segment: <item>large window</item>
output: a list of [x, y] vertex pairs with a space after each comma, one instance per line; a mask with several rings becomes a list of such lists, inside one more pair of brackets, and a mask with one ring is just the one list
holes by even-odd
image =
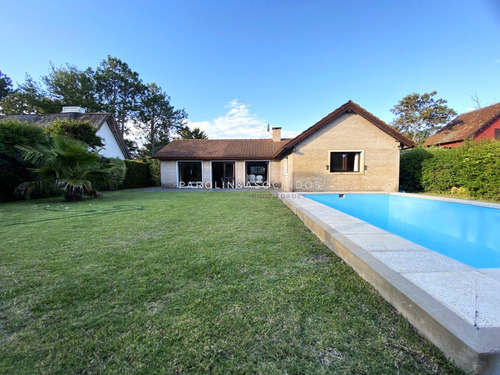
[[188, 187], [202, 187], [202, 162], [179, 162], [178, 164], [179, 178], [179, 182], [181, 187], [185, 186]]
[[494, 129], [494, 139], [500, 140], [500, 129]]
[[357, 151], [342, 151], [340, 152], [330, 152], [330, 167], [329, 165], [330, 172], [360, 172], [361, 160], [361, 152]]

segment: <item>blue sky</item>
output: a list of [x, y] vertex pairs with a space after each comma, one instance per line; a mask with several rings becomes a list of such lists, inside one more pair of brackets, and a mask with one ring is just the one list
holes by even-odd
[[70, 63], [80, 68], [95, 67], [109, 54], [125, 61], [146, 82], [155, 82], [169, 94], [175, 107], [187, 109], [190, 125], [204, 128], [211, 138], [232, 137], [266, 137], [265, 124], [284, 127], [285, 135], [293, 135], [304, 130], [348, 100], [353, 100], [389, 124], [393, 118], [390, 109], [407, 94], [434, 91], [459, 113], [474, 109], [471, 95], [477, 94], [483, 106], [500, 102], [500, 6], [496, 0], [442, 0], [396, 1], [372, 0], [331, 1], [215, 0], [69, 1], [1, 0], [3, 37], [0, 70], [17, 82], [24, 82], [25, 72], [38, 80], [49, 72], [49, 60], [57, 66]]

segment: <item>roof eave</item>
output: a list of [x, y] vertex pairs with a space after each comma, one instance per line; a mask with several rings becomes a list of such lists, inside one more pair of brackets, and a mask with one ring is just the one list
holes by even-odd
[[416, 147], [416, 143], [388, 125], [378, 118], [364, 109], [352, 101], [350, 100], [338, 108], [310, 127], [293, 139], [288, 142], [279, 153], [277, 157], [281, 158], [292, 152], [291, 151], [295, 146], [331, 122], [339, 116], [345, 113], [355, 113], [361, 116], [373, 124], [378, 128], [399, 141], [403, 148], [409, 148]]

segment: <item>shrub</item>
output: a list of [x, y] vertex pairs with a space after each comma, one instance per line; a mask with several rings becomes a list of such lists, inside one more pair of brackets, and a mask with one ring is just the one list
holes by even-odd
[[[32, 179], [32, 173], [28, 168], [33, 167], [32, 163], [24, 161], [20, 150], [15, 147], [16, 145], [27, 146], [34, 146], [47, 143], [48, 139], [41, 128], [35, 125], [13, 121], [0, 122], [0, 201], [9, 201], [15, 199], [15, 189], [22, 183]], [[41, 191], [36, 194], [43, 194]]]
[[123, 188], [126, 189], [138, 188], [150, 186], [149, 179], [149, 166], [146, 162], [131, 160], [124, 160], [126, 167], [126, 171], [125, 178], [123, 184]]
[[150, 186], [160, 186], [161, 184], [161, 164], [160, 160], [156, 159], [149, 158], [145, 159], [149, 166], [149, 180]]
[[126, 167], [125, 163], [122, 159], [116, 158], [109, 158], [100, 156], [100, 161], [102, 165], [110, 168], [111, 172], [107, 174], [92, 174], [89, 179], [94, 187], [98, 190], [116, 190], [122, 188], [124, 181], [126, 173]]
[[468, 141], [463, 146], [450, 149], [428, 149], [432, 156], [422, 162], [422, 183], [426, 192], [449, 192], [463, 196], [469, 195], [470, 197], [500, 200], [500, 142], [493, 140], [484, 140], [479, 142]]
[[460, 182], [460, 174], [459, 167], [457, 163], [459, 159], [457, 152], [459, 148], [450, 149], [440, 148], [430, 148], [429, 151], [432, 155], [432, 157], [427, 159], [422, 162], [422, 184], [425, 191], [440, 192], [447, 192], [453, 187], [462, 186]]
[[413, 149], [402, 151], [400, 159], [400, 190], [412, 192], [423, 191], [422, 178], [422, 165], [423, 161], [432, 157], [432, 155], [426, 148], [418, 147]]
[[460, 161], [459, 165], [461, 180], [461, 185], [468, 190], [473, 197], [500, 200], [500, 142], [493, 140], [484, 140], [480, 142], [467, 142], [460, 149]]
[[102, 138], [96, 135], [98, 129], [88, 121], [79, 121], [68, 119], [57, 119], [50, 124], [45, 130], [48, 134], [53, 135], [58, 134], [84, 142], [94, 149], [104, 146]]

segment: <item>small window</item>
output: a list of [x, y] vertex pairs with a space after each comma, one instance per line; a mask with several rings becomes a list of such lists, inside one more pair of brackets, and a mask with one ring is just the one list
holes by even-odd
[[284, 175], [288, 175], [288, 157], [287, 155], [284, 159]]
[[360, 166], [361, 152], [330, 152], [330, 172], [360, 172]]
[[500, 129], [494, 129], [494, 139], [499, 140], [500, 140]]

